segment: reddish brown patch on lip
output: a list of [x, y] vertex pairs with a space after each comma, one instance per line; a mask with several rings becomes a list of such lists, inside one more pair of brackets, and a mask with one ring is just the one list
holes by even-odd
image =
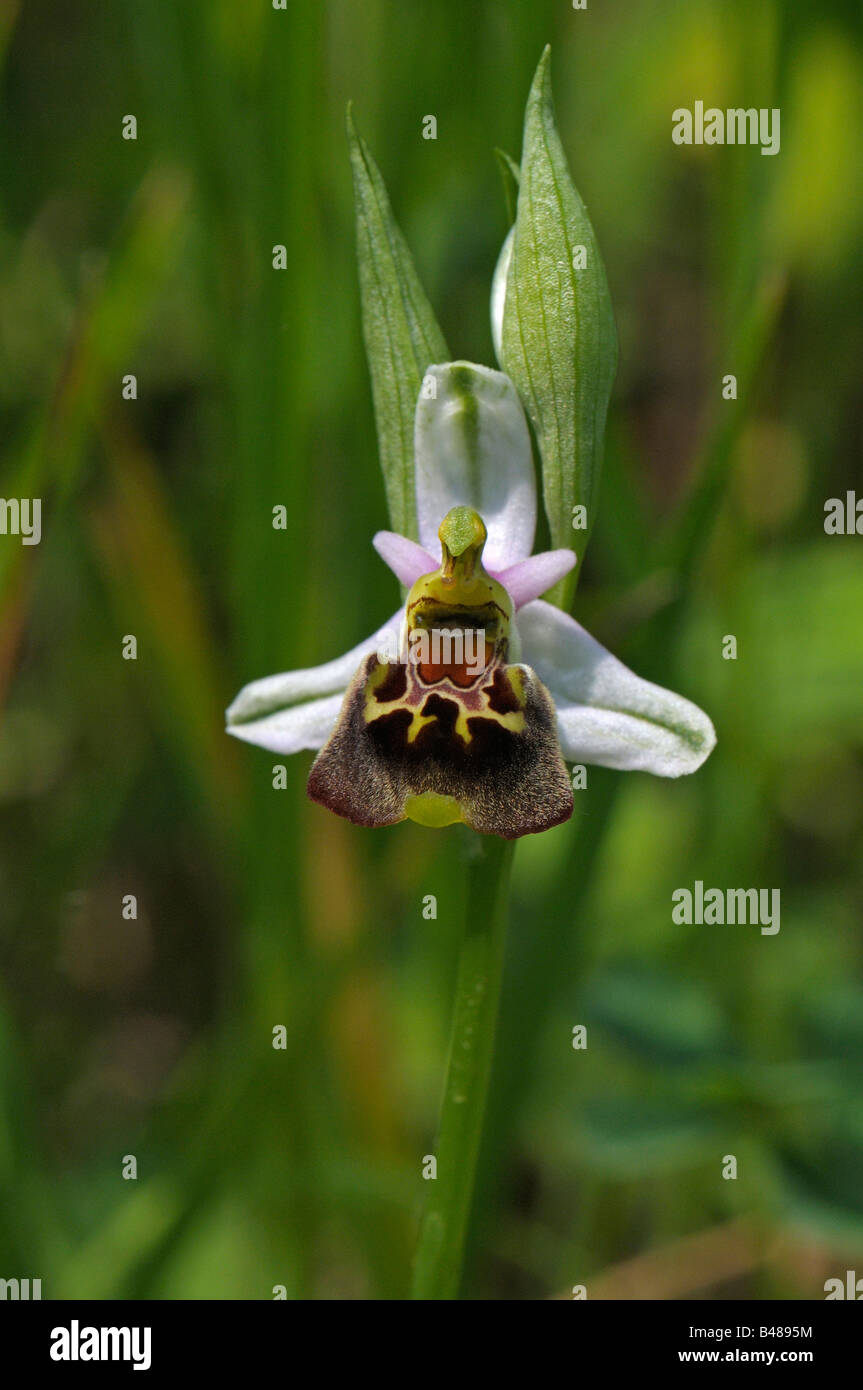
[[407, 673], [404, 664], [388, 664], [387, 673], [381, 683], [374, 691], [374, 698], [377, 703], [384, 703], [398, 699], [405, 695], [407, 688]]
[[419, 663], [418, 668], [421, 679], [427, 684], [436, 684], [448, 677], [458, 688], [467, 688], [478, 679], [477, 673], [471, 674], [466, 664], [434, 665]]
[[491, 684], [483, 688], [489, 708], [497, 713], [503, 714], [515, 712], [522, 707], [519, 699], [513, 688], [506, 670], [499, 667], [495, 672]]
[[481, 667], [479, 661], [455, 663], [418, 663], [418, 669], [421, 680], [426, 684], [433, 685], [448, 678], [459, 689], [467, 689], [476, 682], [491, 663], [495, 654], [494, 644], [486, 640], [484, 644], [484, 654]]

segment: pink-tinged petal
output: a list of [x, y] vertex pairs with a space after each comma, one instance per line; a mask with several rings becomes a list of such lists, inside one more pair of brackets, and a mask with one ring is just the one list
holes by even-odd
[[402, 584], [410, 588], [420, 577], [436, 570], [439, 564], [422, 546], [411, 540], [396, 533], [380, 530], [373, 538], [374, 548]]
[[567, 549], [556, 549], [529, 557], [494, 575], [508, 591], [516, 609], [540, 597], [575, 567], [577, 557], [574, 551]]

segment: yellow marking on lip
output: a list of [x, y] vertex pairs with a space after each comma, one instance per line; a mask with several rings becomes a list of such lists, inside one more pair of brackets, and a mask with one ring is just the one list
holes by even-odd
[[422, 825], [432, 828], [440, 828], [463, 820], [461, 808], [457, 800], [449, 795], [428, 791], [423, 793], [406, 797], [404, 809], [406, 817]]
[[499, 713], [488, 709], [481, 714], [474, 716], [495, 721], [504, 728], [512, 732], [522, 732], [525, 725], [525, 715], [523, 711], [514, 711], [506, 713]]
[[517, 664], [507, 668], [506, 673], [515, 697], [523, 707], [526, 702], [524, 683], [524, 674]]
[[438, 715], [424, 715], [417, 711], [413, 715], [407, 734], [407, 743], [413, 743], [423, 727], [436, 721]]
[[[523, 732], [525, 725], [525, 715], [523, 710], [500, 713], [491, 709], [477, 710], [467, 708], [459, 701], [456, 692], [439, 692], [442, 699], [448, 699], [457, 705], [458, 712], [453, 731], [467, 746], [473, 738], [468, 720], [477, 719], [495, 722], [506, 730], [515, 733]], [[423, 727], [438, 720], [439, 714], [425, 715], [411, 708], [401, 698], [389, 702], [374, 704], [367, 703], [364, 713], [367, 724], [394, 712], [406, 709], [411, 715], [411, 722], [407, 731], [407, 743], [414, 743]]]
[[[367, 680], [364, 694], [367, 708], [371, 703], [377, 689], [383, 685], [389, 676], [389, 667], [387, 663], [378, 662], [372, 669]], [[387, 703], [396, 704], [397, 700]]]

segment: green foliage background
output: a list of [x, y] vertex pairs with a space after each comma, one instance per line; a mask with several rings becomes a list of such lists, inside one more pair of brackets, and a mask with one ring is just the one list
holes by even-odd
[[[493, 146], [519, 157], [523, 105], [542, 46], [550, 40], [559, 129], [606, 261], [622, 341], [599, 516], [578, 594], [577, 617], [641, 673], [692, 697], [712, 714], [721, 742], [705, 769], [681, 784], [590, 769], [571, 824], [519, 845], [501, 1030], [465, 1296], [546, 1298], [586, 1282], [591, 1296], [823, 1297], [823, 1280], [863, 1260], [863, 981], [861, 977], [863, 540], [824, 536], [823, 501], [861, 484], [863, 34], [854, 0], [608, 0], [577, 13], [566, 0], [290, 1], [286, 12], [235, 0], [33, 3], [0, 10], [3, 69], [0, 240], [0, 425], [3, 497], [42, 496], [44, 539], [32, 549], [0, 536], [0, 1276], [43, 1278], [43, 1297], [262, 1298], [402, 1297], [424, 1189], [420, 1160], [433, 1149], [462, 897], [454, 834], [406, 826], [365, 833], [305, 803], [306, 755], [288, 763], [288, 790], [272, 790], [273, 756], [224, 737], [221, 712], [245, 680], [342, 653], [395, 608], [395, 584], [368, 544], [386, 518], [360, 324], [344, 111], [350, 97], [454, 355], [491, 363], [488, 286], [507, 222]], [[782, 108], [782, 152], [672, 145], [671, 110], [694, 103]], [[670, 892], [694, 882], [782, 889], [781, 931], [673, 925]], [[724, 373], [739, 375], [738, 404], [720, 400]], [[121, 660], [123, 634], [138, 635], [138, 662]], [[738, 1156], [738, 1181], [721, 1179], [722, 1155]], [[588, 1024], [588, 1051], [571, 1049], [574, 1024]], [[120, 398], [126, 372], [138, 375], [138, 401]], [[138, 116], [137, 142], [120, 138], [124, 114]], [[125, 893], [138, 895], [138, 921], [120, 915]], [[288, 270], [272, 271], [274, 244], [287, 245]], [[720, 657], [726, 633], [738, 636], [737, 662]], [[138, 1182], [121, 1179], [126, 1154], [138, 1156]], [[271, 528], [274, 505], [288, 507], [288, 531]], [[438, 895], [438, 920], [420, 915], [426, 893]], [[420, 138], [427, 113], [438, 117], [437, 141]]]

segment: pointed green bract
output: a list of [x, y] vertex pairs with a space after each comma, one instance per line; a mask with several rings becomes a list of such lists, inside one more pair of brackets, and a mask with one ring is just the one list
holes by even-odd
[[515, 221], [520, 173], [519, 167], [507, 152], [500, 148], [495, 148], [495, 154], [501, 175], [509, 220]]
[[419, 280], [410, 252], [394, 219], [381, 174], [357, 131], [348, 107], [347, 124], [355, 194], [358, 257], [364, 337], [371, 378], [380, 459], [392, 529], [415, 540], [417, 533], [414, 479], [414, 423], [417, 401], [424, 372], [432, 364], [448, 361], [448, 348]]
[[[535, 429], [541, 456], [545, 504], [553, 545], [576, 547], [580, 568], [597, 501], [606, 415], [617, 362], [617, 338], [607, 280], [597, 242], [585, 208], [571, 179], [554, 119], [549, 70], [549, 49], [544, 50], [527, 102], [516, 221], [502, 317], [500, 363], [516, 386]], [[562, 607], [569, 606], [579, 569], [563, 579], [551, 597]], [[574, 507], [584, 506], [586, 525], [573, 530]]]

